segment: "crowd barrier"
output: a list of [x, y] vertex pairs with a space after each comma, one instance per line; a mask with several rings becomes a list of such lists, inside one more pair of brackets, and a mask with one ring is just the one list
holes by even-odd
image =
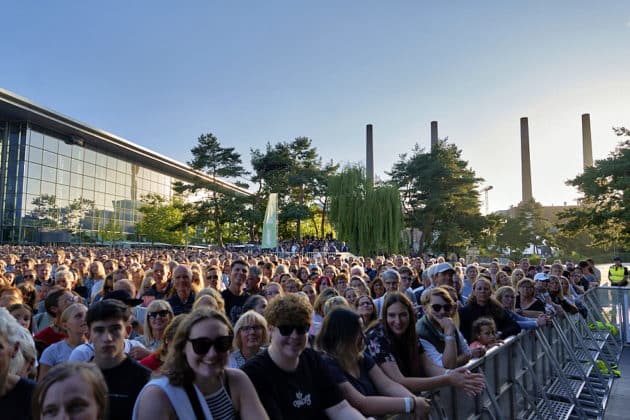
[[469, 362], [468, 367], [471, 371], [483, 373], [486, 378], [486, 388], [478, 397], [470, 397], [457, 388], [442, 388], [431, 394], [432, 402], [431, 419], [603, 419], [618, 362], [628, 337], [628, 288], [601, 287], [587, 292], [583, 300], [588, 309], [587, 320], [579, 315], [562, 318], [555, 317], [551, 326], [522, 332], [517, 336], [509, 338], [504, 345], [490, 350], [485, 357]]

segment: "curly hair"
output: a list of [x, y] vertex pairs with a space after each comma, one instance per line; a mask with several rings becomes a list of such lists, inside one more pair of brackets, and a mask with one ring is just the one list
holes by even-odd
[[289, 295], [279, 296], [271, 301], [265, 311], [264, 315], [270, 325], [277, 326], [287, 324], [302, 324], [311, 323], [313, 309], [308, 300], [295, 294], [287, 294]]
[[225, 325], [228, 330], [228, 334], [233, 337], [234, 333], [231, 325], [225, 314], [215, 310], [204, 308], [199, 308], [184, 317], [177, 328], [175, 335], [169, 348], [166, 360], [161, 370], [163, 375], [167, 377], [171, 385], [176, 386], [183, 386], [194, 382], [195, 375], [186, 358], [185, 347], [188, 341], [191, 330], [198, 323], [210, 319], [214, 319]]

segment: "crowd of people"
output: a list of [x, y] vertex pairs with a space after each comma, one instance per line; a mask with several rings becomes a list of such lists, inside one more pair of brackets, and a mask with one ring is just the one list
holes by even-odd
[[[273, 419], [365, 418], [399, 414], [418, 419], [428, 418], [431, 401], [425, 392], [451, 385], [474, 397], [483, 390], [485, 377], [466, 369], [471, 359], [478, 359], [524, 329], [545, 328], [553, 317], [583, 314], [582, 294], [601, 283], [601, 274], [591, 261], [530, 265], [527, 259], [503, 265], [496, 260], [486, 265], [395, 255], [388, 258], [343, 257], [331, 251], [323, 255], [245, 255], [234, 252], [68, 247], [64, 248], [0, 246], [0, 412], [3, 418], [51, 418], [74, 413], [92, 419], [214, 418]], [[628, 276], [614, 265], [608, 276], [613, 284], [621, 284]]]

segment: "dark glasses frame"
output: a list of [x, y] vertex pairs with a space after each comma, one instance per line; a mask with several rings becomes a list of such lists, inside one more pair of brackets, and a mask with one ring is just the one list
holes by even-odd
[[169, 317], [170, 313], [168, 310], [158, 310], [160, 311], [150, 312], [149, 311], [148, 316], [150, 319], [154, 319], [158, 317], [159, 316], [163, 318]]
[[445, 312], [450, 313], [453, 307], [454, 306], [449, 303], [445, 303], [447, 304], [431, 304], [430, 306], [432, 310], [433, 311], [437, 313], [438, 311], [439, 313], [441, 309], [444, 309]]
[[198, 355], [206, 355], [209, 351], [212, 346], [217, 353], [225, 353], [231, 349], [233, 340], [233, 336], [229, 335], [225, 336], [220, 336], [213, 339], [206, 337], [192, 338], [194, 339], [189, 338], [188, 340], [192, 345], [193, 351]]
[[310, 323], [295, 325], [288, 324], [288, 325], [277, 326], [278, 330], [282, 336], [289, 336], [295, 331], [299, 335], [303, 335], [308, 332], [310, 328]]

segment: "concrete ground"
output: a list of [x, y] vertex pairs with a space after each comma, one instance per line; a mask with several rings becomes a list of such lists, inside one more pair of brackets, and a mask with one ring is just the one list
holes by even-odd
[[626, 420], [630, 418], [630, 346], [626, 345], [624, 348], [619, 364], [619, 368], [621, 372], [621, 378], [616, 379], [613, 385], [609, 401], [605, 413], [605, 420]]

